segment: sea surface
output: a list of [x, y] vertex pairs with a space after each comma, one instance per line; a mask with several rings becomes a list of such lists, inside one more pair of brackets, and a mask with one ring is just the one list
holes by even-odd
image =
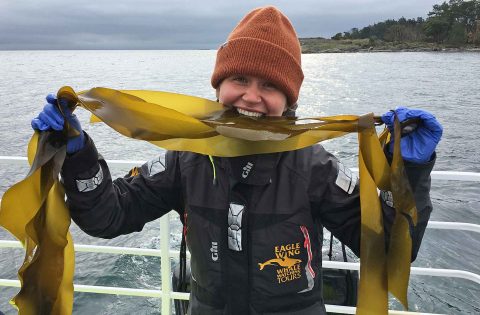
[[[302, 56], [305, 78], [299, 101], [298, 115], [304, 117], [374, 112], [379, 115], [397, 106], [425, 109], [435, 114], [444, 127], [443, 138], [437, 149], [438, 157], [435, 170], [480, 172], [479, 124], [480, 112], [480, 53], [406, 52], [395, 53], [314, 54]], [[57, 91], [61, 86], [69, 85], [78, 91], [100, 86], [118, 89], [144, 89], [170, 91], [214, 99], [216, 95], [209, 82], [215, 59], [215, 51], [0, 51], [0, 156], [25, 156], [26, 145], [32, 133], [30, 122], [44, 106], [46, 93]], [[75, 283], [82, 284], [154, 289], [160, 287], [160, 259], [140, 256], [76, 253]], [[413, 275], [411, 279], [408, 297], [411, 310], [430, 313], [453, 314], [480, 314], [480, 285], [468, 280]], [[480, 237], [479, 233], [428, 229], [414, 266], [458, 269], [480, 274]], [[431, 195], [434, 207], [431, 220], [480, 224], [480, 183], [445, 181], [433, 181]], [[123, 159], [145, 161], [165, 151], [150, 144], [125, 138], [102, 124], [89, 125], [87, 112], [81, 109], [77, 113], [84, 128], [94, 140], [100, 153], [107, 159]], [[74, 314], [159, 314], [160, 299], [81, 293], [75, 293]], [[160, 243], [158, 221], [146, 225], [143, 231], [111, 240], [102, 240], [87, 236], [73, 224], [71, 230], [76, 244], [93, 244], [158, 248]], [[357, 135], [350, 135], [325, 142], [325, 146], [350, 167], [357, 167]], [[16, 273], [23, 259], [23, 251], [19, 249], [0, 249], [0, 279], [16, 279]], [[28, 166], [0, 163], [0, 196], [11, 186], [27, 174]], [[6, 314], [17, 314], [7, 302], [17, 292], [16, 288], [0, 287], [0, 310]], [[178, 248], [180, 241], [180, 226], [176, 217], [172, 217], [171, 243]], [[129, 169], [124, 167], [112, 167], [113, 176], [123, 176]], [[14, 239], [0, 227], [0, 239], [8, 240]], [[392, 300], [390, 306], [399, 309], [399, 304]]]

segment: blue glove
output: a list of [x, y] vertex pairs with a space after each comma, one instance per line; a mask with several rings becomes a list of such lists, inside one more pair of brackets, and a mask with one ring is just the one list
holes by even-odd
[[[59, 131], [64, 130], [64, 118], [58, 110], [56, 106], [57, 102], [56, 96], [53, 93], [46, 96], [47, 103], [38, 116], [31, 121], [31, 125], [33, 129], [42, 131], [51, 130], [51, 129]], [[78, 119], [69, 109], [65, 104], [61, 104], [63, 110], [71, 127], [75, 128], [81, 134], [79, 135], [68, 139], [66, 149], [67, 153], [72, 154], [82, 149], [85, 144], [85, 137]]]
[[[397, 107], [395, 111], [400, 122], [413, 118], [418, 118], [422, 120], [415, 129], [401, 137], [401, 149], [403, 159], [415, 163], [426, 163], [431, 159], [436, 147], [440, 140], [442, 135], [443, 129], [441, 125], [432, 114], [423, 110], [415, 109], [411, 109], [404, 107]], [[392, 134], [393, 136], [394, 124], [394, 113], [390, 111], [381, 116], [382, 120], [387, 126]], [[392, 136], [388, 149], [391, 154], [393, 151], [394, 140]]]

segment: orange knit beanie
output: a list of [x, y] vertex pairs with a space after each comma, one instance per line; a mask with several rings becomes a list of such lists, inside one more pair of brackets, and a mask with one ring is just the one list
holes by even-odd
[[224, 79], [232, 75], [239, 74], [256, 76], [272, 82], [282, 91], [286, 94], [289, 106], [294, 105], [298, 98], [300, 87], [304, 77], [301, 66], [301, 51], [300, 44], [295, 31], [287, 17], [274, 7], [270, 6], [256, 9], [247, 14], [239, 23], [230, 34], [226, 43], [219, 48], [215, 66], [211, 81], [212, 87], [217, 88]]

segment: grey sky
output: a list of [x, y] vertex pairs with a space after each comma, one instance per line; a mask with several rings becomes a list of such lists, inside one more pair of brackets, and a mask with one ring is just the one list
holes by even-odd
[[330, 37], [339, 32], [347, 31], [354, 27], [360, 28], [390, 18], [398, 19], [403, 16], [407, 18], [425, 17], [434, 4], [444, 2], [440, 0], [363, 0], [331, 1], [323, 0], [259, 1], [245, 0], [229, 1], [199, 0], [195, 1], [181, 0], [174, 1], [156, 0], [78, 0], [74, 1], [56, 0], [0, 0], [0, 50], [37, 49], [215, 49], [224, 41], [231, 30], [245, 14], [253, 8], [270, 4], [277, 6], [289, 17], [296, 29], [299, 37]]

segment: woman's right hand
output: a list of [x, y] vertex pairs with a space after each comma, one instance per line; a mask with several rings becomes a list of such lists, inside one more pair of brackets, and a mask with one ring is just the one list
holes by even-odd
[[[47, 102], [43, 109], [38, 116], [31, 121], [31, 125], [34, 130], [44, 131], [49, 130], [55, 130], [59, 131], [64, 129], [65, 122], [64, 121], [64, 117], [57, 108], [57, 104], [58, 100], [54, 94], [48, 94], [46, 98]], [[77, 136], [69, 138], [67, 142], [67, 153], [72, 154], [82, 149], [85, 144], [85, 137], [81, 127], [81, 125], [76, 115], [72, 114], [69, 108], [65, 105], [60, 104], [67, 120], [70, 125], [81, 133]]]

